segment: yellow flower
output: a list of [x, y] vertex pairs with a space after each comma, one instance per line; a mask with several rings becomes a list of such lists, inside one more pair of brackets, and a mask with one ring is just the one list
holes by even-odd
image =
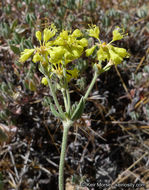
[[51, 70], [52, 74], [51, 75], [51, 77], [54, 73], [61, 79], [63, 75], [63, 70], [60, 64], [58, 63], [59, 64], [55, 63], [57, 64], [53, 64], [53, 66]]
[[116, 64], [120, 64], [123, 60], [123, 59], [120, 55], [116, 53], [112, 50], [110, 49], [109, 51], [111, 61], [112, 59], [113, 64], [118, 65]]
[[41, 37], [42, 39], [41, 32], [39, 31], [37, 31], [35, 35], [36, 35], [36, 39], [37, 38], [40, 43], [41, 41]]
[[45, 77], [43, 77], [41, 81], [42, 84], [47, 85], [48, 83], [47, 78]]
[[76, 56], [76, 58], [80, 56], [79, 51], [78, 52], [75, 48], [73, 51], [72, 49], [72, 52], [74, 56], [75, 58]]
[[104, 60], [110, 61], [111, 59], [112, 63], [112, 64], [116, 64], [116, 65], [121, 63], [126, 56], [128, 55], [127, 51], [123, 48], [114, 47], [114, 46], [108, 44], [103, 46], [103, 44], [102, 44], [97, 52], [97, 59], [100, 61], [106, 61]]
[[88, 40], [85, 38], [83, 38], [77, 42], [83, 47], [87, 47], [88, 45]]
[[126, 50], [127, 49], [115, 47], [113, 45], [113, 50], [122, 57], [126, 57], [128, 54]]
[[63, 46], [60, 46], [56, 47], [52, 47], [50, 51], [49, 49], [48, 52], [50, 56], [50, 57], [49, 61], [53, 63], [57, 63], [62, 61], [65, 51], [66, 52], [65, 48], [61, 47]]
[[[51, 58], [50, 57], [50, 61], [53, 63], [56, 63], [64, 61], [65, 63], [66, 64], [80, 57], [83, 52], [84, 46], [85, 48], [88, 44], [87, 38], [86, 40], [85, 38], [77, 39], [77, 38], [82, 36], [81, 30], [77, 29], [72, 33], [66, 30], [64, 30], [62, 31], [53, 43], [53, 45], [55, 45], [59, 47], [55, 47], [48, 51]], [[61, 52], [59, 54], [58, 52], [61, 48]]]
[[66, 40], [68, 39], [68, 30], [63, 30], [60, 34], [59, 36], [63, 39]]
[[72, 61], [73, 59], [74, 61], [74, 57], [75, 57], [73, 53], [68, 51], [66, 51], [65, 55], [64, 53], [65, 62], [66, 64]]
[[42, 36], [41, 32], [39, 31], [36, 32], [35, 35], [38, 40], [40, 43], [40, 47], [36, 47], [35, 49], [26, 49], [22, 52], [19, 60], [20, 62], [24, 62], [32, 55], [34, 51], [36, 52], [33, 58], [33, 62], [35, 63], [39, 61], [43, 63], [44, 62], [48, 63], [49, 59], [49, 51], [54, 44], [54, 41], [52, 41], [48, 42], [48, 40], [54, 36], [56, 34], [57, 30], [55, 25], [53, 24], [51, 24], [50, 29], [46, 28], [45, 30], [44, 28], [43, 37], [43, 44], [41, 44]]
[[42, 61], [42, 57], [43, 56], [39, 55], [39, 53], [37, 53], [33, 56], [33, 60], [31, 60], [35, 63], [39, 61]]
[[73, 37], [81, 37], [83, 35], [81, 31], [78, 29], [74, 30], [74, 32], [72, 34]]
[[121, 32], [121, 30], [118, 26], [113, 32], [113, 36], [112, 43], [114, 41], [121, 40], [124, 36], [124, 32]]
[[56, 34], [57, 30], [55, 25], [53, 24], [51, 24], [50, 29], [46, 28], [44, 30], [43, 39], [45, 43]]
[[77, 68], [72, 69], [74, 70], [67, 70], [67, 74], [68, 72], [66, 79], [69, 83], [71, 79], [77, 79], [78, 75], [79, 72]]
[[107, 44], [106, 42], [101, 43], [100, 39], [98, 38], [99, 32], [99, 28], [97, 26], [93, 25], [91, 29], [89, 31], [89, 35], [98, 39], [99, 42], [94, 46], [86, 50], [86, 56], [90, 56], [93, 52], [96, 46], [97, 47], [99, 48], [97, 52], [97, 60], [101, 62], [102, 61], [106, 61], [107, 59], [108, 63], [110, 60], [110, 65], [112, 64], [116, 64], [116, 65], [121, 63], [125, 57], [128, 57], [129, 55], [125, 49], [124, 48], [120, 48], [112, 46], [111, 43], [114, 41], [122, 39], [124, 36], [124, 32], [121, 32], [121, 29], [119, 27], [114, 30], [113, 33], [113, 38], [111, 42]]
[[123, 48], [113, 47], [115, 46], [109, 45], [109, 49], [110, 59], [112, 60], [113, 64], [117, 64], [116, 65], [121, 63], [125, 57], [129, 56], [128, 55], [127, 51]]
[[99, 37], [99, 35], [100, 31], [98, 26], [94, 25], [92, 25], [88, 31], [89, 32], [89, 36], [92, 37], [96, 38], [97, 40]]
[[59, 36], [56, 38], [53, 44], [56, 45], [62, 46], [66, 45], [66, 43], [68, 39], [68, 31], [66, 30], [62, 30], [64, 31], [60, 32]]
[[92, 54], [94, 51], [96, 47], [96, 45], [86, 50], [86, 56], [88, 56], [92, 55]]
[[109, 60], [110, 56], [109, 57], [109, 52], [104, 50], [105, 49], [101, 46], [99, 50], [97, 52], [97, 59], [100, 61], [105, 61], [106, 59]]
[[19, 60], [19, 61], [23, 63], [24, 62], [29, 58], [30, 58], [33, 53], [35, 50], [33, 49], [25, 49], [22, 53], [21, 51], [21, 56]]

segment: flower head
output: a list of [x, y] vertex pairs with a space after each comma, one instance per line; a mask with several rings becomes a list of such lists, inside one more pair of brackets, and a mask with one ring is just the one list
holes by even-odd
[[100, 32], [99, 27], [95, 25], [91, 25], [90, 28], [91, 29], [88, 29], [89, 36], [92, 37], [97, 38], [98, 40]]
[[77, 37], [81, 37], [83, 35], [81, 31], [78, 29], [74, 30], [74, 32], [72, 34], [72, 36]]
[[43, 40], [45, 43], [54, 36], [55, 36], [55, 35], [57, 31], [56, 26], [53, 24], [51, 24], [50, 29], [46, 28], [44, 29]]
[[92, 55], [96, 47], [96, 45], [95, 45], [90, 48], [86, 50], [86, 56], [88, 56]]
[[123, 39], [126, 34], [124, 34], [124, 30], [120, 29], [122, 28], [116, 27], [113, 31], [113, 33], [112, 31], [113, 37], [112, 42]]
[[90, 36], [94, 37], [98, 39], [99, 43], [98, 43], [90, 48], [86, 50], [86, 56], [91, 56], [94, 51], [96, 47], [98, 47], [97, 54], [97, 60], [101, 63], [102, 61], [106, 61], [110, 62], [110, 65], [116, 65], [121, 63], [125, 57], [128, 57], [129, 55], [126, 50], [127, 49], [122, 48], [114, 47], [111, 43], [117, 40], [121, 40], [124, 36], [124, 30], [123, 33], [121, 29], [117, 27], [113, 32], [113, 38], [111, 42], [107, 43], [105, 42], [101, 43], [100, 39], [97, 36], [99, 35], [99, 31], [95, 25], [93, 25], [93, 28], [89, 29], [89, 36]]
[[82, 55], [83, 51], [83, 50], [88, 44], [87, 38], [86, 40], [85, 38], [77, 39], [79, 38], [83, 35], [82, 34], [80, 30], [77, 29], [72, 33], [66, 30], [63, 30], [56, 39], [53, 44], [58, 47], [55, 47], [48, 51], [51, 58], [50, 57], [50, 62], [54, 63], [59, 62], [63, 62], [64, 60], [65, 64], [66, 64], [73, 61], [74, 60], [78, 58]]
[[35, 53], [33, 57], [33, 61], [34, 63], [39, 62], [45, 62], [43, 63], [47, 62], [48, 64], [49, 59], [48, 57], [49, 53], [48, 53], [51, 48], [52, 44], [53, 46], [53, 41], [48, 41], [56, 34], [57, 30], [54, 24], [51, 24], [50, 29], [48, 28], [44, 29], [43, 34], [43, 43], [41, 43], [42, 39], [42, 33], [39, 31], [36, 32], [35, 35], [39, 42], [40, 42], [40, 46], [35, 48], [36, 49], [25, 49], [21, 54], [21, 56], [19, 60], [20, 62], [24, 62], [31, 57], [32, 54]]

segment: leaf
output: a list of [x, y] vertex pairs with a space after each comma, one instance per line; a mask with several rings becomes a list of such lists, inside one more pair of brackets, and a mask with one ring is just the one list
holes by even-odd
[[36, 91], [36, 87], [35, 83], [32, 79], [30, 80], [29, 81], [29, 89], [32, 91]]
[[43, 102], [45, 106], [46, 106], [50, 105], [50, 109], [51, 111], [54, 116], [63, 120], [65, 119], [65, 115], [63, 114], [64, 115], [61, 114], [57, 111], [56, 110], [54, 105], [51, 101], [50, 97], [44, 97], [44, 102]]
[[16, 33], [21, 34], [24, 32], [25, 32], [26, 29], [24, 28], [19, 28], [19, 27], [15, 29]]
[[66, 118], [61, 114], [56, 111], [54, 106], [50, 101], [50, 107], [51, 111], [55, 117], [59, 118], [63, 120]]
[[20, 49], [17, 47], [13, 45], [10, 45], [10, 48], [14, 53], [19, 55], [20, 53]]
[[44, 68], [40, 63], [38, 67], [38, 68], [41, 73], [44, 74], [45, 74], [45, 72]]
[[73, 114], [72, 115], [71, 120], [74, 120], [72, 121], [79, 119], [81, 116], [84, 110], [85, 104], [84, 98], [82, 97], [80, 101]]
[[12, 23], [10, 29], [11, 27], [12, 32], [14, 30], [18, 23], [18, 20], [16, 18]]
[[26, 89], [29, 89], [29, 80], [27, 79], [26, 78], [23, 82], [24, 85]]

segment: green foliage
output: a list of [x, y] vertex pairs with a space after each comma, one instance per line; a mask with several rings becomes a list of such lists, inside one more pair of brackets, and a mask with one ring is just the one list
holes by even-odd
[[137, 12], [138, 17], [142, 18], [147, 16], [148, 11], [148, 7], [144, 5], [138, 9]]
[[75, 109], [73, 108], [71, 108], [75, 111], [69, 115], [71, 115], [71, 120], [74, 121], [80, 118], [84, 110], [85, 105], [85, 101], [83, 96], [82, 98], [81, 98], [79, 103]]

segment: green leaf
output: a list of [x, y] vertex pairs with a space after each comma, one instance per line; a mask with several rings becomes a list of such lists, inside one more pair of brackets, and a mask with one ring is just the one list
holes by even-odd
[[71, 119], [72, 121], [76, 120], [80, 118], [84, 110], [85, 104], [84, 98], [82, 97], [74, 112], [72, 115]]
[[32, 79], [30, 80], [29, 81], [29, 89], [32, 91], [36, 91], [36, 87], [35, 83]]
[[50, 105], [51, 112], [52, 112], [54, 116], [59, 118], [60, 117], [59, 113], [55, 110], [54, 106], [51, 102]]
[[10, 45], [11, 50], [16, 54], [20, 55], [18, 54], [20, 54], [20, 49], [17, 47], [13, 45]]
[[39, 64], [38, 68], [41, 73], [45, 75], [45, 71], [43, 66], [40, 64]]
[[63, 120], [65, 119], [65, 116], [57, 112], [53, 104], [50, 102], [50, 107], [51, 111], [54, 116]]
[[27, 79], [26, 78], [23, 82], [24, 85], [26, 89], [29, 89], [29, 80]]
[[47, 106], [50, 105], [50, 109], [52, 113], [54, 116], [63, 120], [65, 119], [65, 115], [63, 114], [61, 114], [57, 111], [56, 110], [54, 105], [51, 101], [51, 98], [49, 97], [44, 97], [43, 105]]
[[11, 27], [12, 32], [13, 31], [17, 25], [18, 24], [18, 20], [16, 19], [12, 22]]

